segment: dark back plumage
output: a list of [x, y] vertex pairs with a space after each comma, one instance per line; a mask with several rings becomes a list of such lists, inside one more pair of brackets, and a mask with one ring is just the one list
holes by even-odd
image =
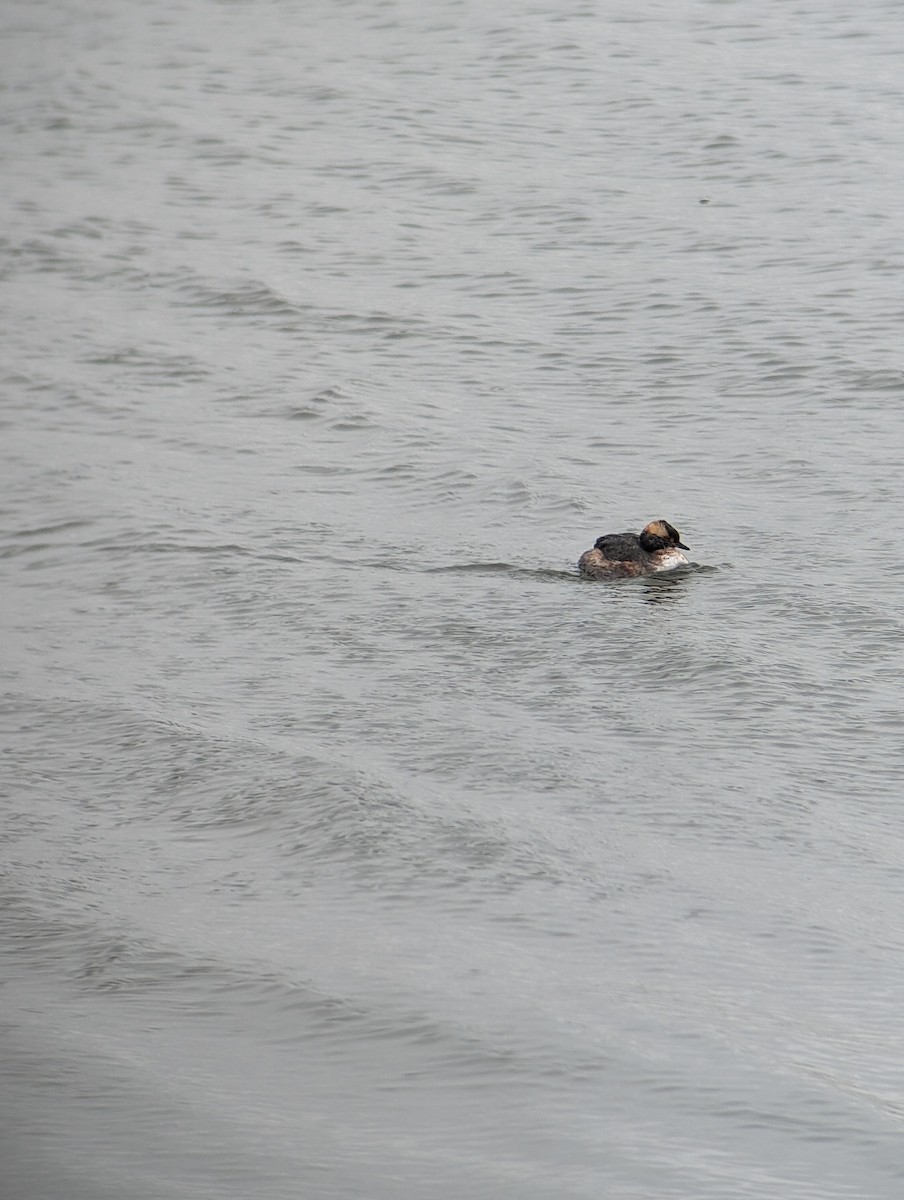
[[634, 561], [640, 562], [646, 557], [638, 535], [630, 532], [603, 535], [597, 539], [593, 548], [599, 550], [606, 559], [616, 562]]

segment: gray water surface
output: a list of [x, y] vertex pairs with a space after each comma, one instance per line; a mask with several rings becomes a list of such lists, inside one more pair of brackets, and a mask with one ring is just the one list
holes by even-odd
[[[2, 774], [0, 1191], [6, 1200], [669, 1200], [899, 1200], [904, 1191], [904, 879], [901, 506], [904, 27], [897, 4], [762, 0], [526, 3], [9, 0], [0, 16], [2, 211]], [[689, 569], [609, 586], [579, 580], [574, 562], [598, 535], [659, 517], [673, 521], [692, 550]]]

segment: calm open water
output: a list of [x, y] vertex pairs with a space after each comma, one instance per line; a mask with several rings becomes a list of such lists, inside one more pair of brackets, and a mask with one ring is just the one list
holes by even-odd
[[[904, 1192], [904, 557], [901, 544], [904, 21], [898, 2], [822, 0], [497, 0], [7, 0], [0, 15], [2, 212], [2, 875], [0, 879], [0, 1192], [6, 1200], [899, 1200]], [[668, 576], [608, 586], [579, 581], [573, 563], [598, 535], [663, 516], [679, 527], [696, 566]]]

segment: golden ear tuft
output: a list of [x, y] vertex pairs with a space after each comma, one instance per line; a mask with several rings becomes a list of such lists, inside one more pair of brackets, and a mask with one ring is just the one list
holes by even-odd
[[667, 523], [661, 519], [648, 523], [643, 532], [651, 536], [669, 540], [669, 528]]

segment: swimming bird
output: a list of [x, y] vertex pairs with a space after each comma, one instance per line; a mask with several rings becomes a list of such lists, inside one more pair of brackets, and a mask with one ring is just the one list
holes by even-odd
[[630, 532], [604, 535], [597, 539], [593, 548], [583, 553], [578, 562], [579, 571], [583, 577], [606, 581], [639, 576], [667, 570], [689, 563], [682, 551], [689, 548], [681, 542], [679, 532], [665, 520], [660, 519], [647, 524], [639, 535]]

